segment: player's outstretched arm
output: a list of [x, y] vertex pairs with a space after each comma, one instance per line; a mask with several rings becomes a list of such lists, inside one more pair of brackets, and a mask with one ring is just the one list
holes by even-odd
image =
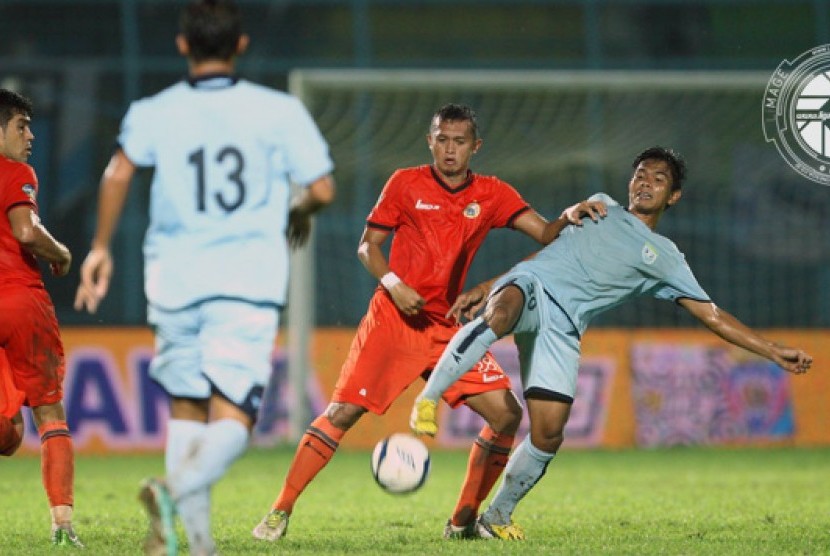
[[702, 302], [683, 297], [679, 303], [713, 332], [725, 340], [731, 343], [748, 350], [772, 361], [787, 371], [796, 374], [802, 374], [808, 371], [812, 363], [812, 357], [802, 350], [780, 345], [767, 340], [741, 322], [731, 314], [721, 309], [711, 302]]
[[110, 244], [118, 223], [136, 167], [119, 148], [111, 158], [102, 176], [99, 190], [98, 219], [91, 249], [81, 266], [81, 277], [74, 303], [75, 310], [85, 310], [90, 313], [95, 313], [98, 306], [107, 293], [113, 269], [112, 257], [110, 253]]
[[360, 261], [371, 275], [380, 281], [389, 293], [398, 309], [406, 315], [411, 316], [416, 315], [424, 305], [426, 300], [394, 274], [390, 269], [386, 258], [381, 247], [389, 234], [385, 231], [366, 227], [360, 240], [357, 254]]

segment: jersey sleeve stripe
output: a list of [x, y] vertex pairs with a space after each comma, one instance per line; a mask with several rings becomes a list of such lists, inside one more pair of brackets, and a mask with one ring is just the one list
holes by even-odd
[[522, 214], [531, 209], [529, 205], [525, 205], [525, 206], [517, 211], [508, 219], [507, 226], [512, 228], [516, 219]]

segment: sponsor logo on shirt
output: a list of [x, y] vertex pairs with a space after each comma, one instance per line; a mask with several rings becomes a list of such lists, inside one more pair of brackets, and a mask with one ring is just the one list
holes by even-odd
[[35, 200], [36, 192], [34, 185], [30, 184], [27, 183], [22, 186], [22, 190], [30, 199]]
[[440, 210], [440, 205], [425, 203], [419, 198], [416, 202], [415, 208], [418, 210]]
[[482, 381], [485, 383], [489, 383], [497, 381], [503, 377], [505, 375], [499, 374], [491, 374], [483, 373], [482, 376]]
[[655, 262], [658, 257], [658, 253], [657, 253], [655, 248], [650, 245], [651, 244], [646, 243], [643, 247], [641, 253], [643, 262], [647, 265], [651, 265]]
[[479, 204], [475, 201], [473, 201], [464, 208], [463, 215], [469, 219], [473, 219], [479, 216], [481, 212], [481, 208]]

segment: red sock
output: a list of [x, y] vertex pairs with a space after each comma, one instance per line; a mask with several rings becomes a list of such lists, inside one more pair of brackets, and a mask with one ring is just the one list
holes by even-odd
[[22, 436], [17, 431], [12, 420], [3, 415], [0, 415], [0, 455], [5, 456], [10, 456], [14, 454], [19, 447], [22, 441]]
[[481, 431], [471, 450], [468, 462], [467, 472], [457, 504], [452, 517], [452, 523], [457, 526], [465, 525], [471, 522], [476, 516], [481, 504], [503, 472], [508, 460], [510, 451], [514, 441], [514, 435], [499, 435], [486, 424]]
[[38, 430], [41, 440], [41, 457], [42, 481], [51, 507], [62, 505], [73, 506], [74, 459], [72, 439], [65, 421], [51, 421], [40, 426]]
[[282, 510], [290, 514], [297, 499], [306, 487], [313, 479], [330, 461], [346, 431], [337, 428], [324, 416], [319, 416], [311, 424], [301, 439], [281, 491], [272, 508]]

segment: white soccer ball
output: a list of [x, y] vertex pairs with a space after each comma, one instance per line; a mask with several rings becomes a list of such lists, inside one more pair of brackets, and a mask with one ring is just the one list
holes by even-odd
[[385, 491], [395, 494], [401, 494], [413, 492], [423, 486], [428, 476], [430, 465], [430, 459], [428, 449], [424, 443], [410, 434], [395, 433], [377, 443], [372, 454], [371, 465], [373, 475], [376, 481]]

